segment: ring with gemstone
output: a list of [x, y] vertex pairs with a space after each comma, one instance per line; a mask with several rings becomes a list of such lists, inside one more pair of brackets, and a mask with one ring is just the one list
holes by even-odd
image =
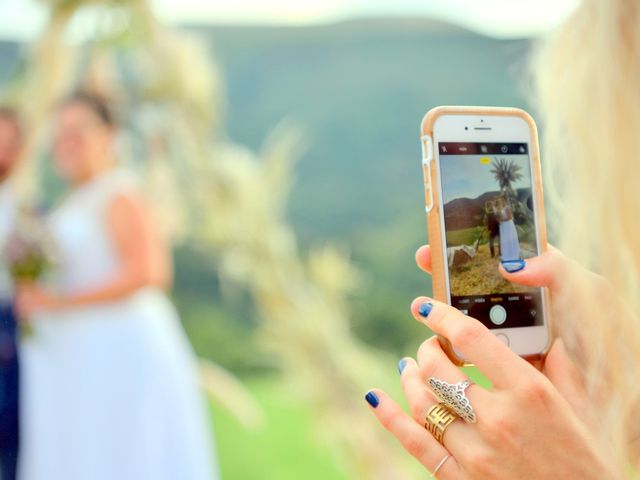
[[465, 392], [468, 387], [473, 384], [468, 380], [465, 380], [452, 384], [431, 376], [428, 380], [428, 385], [437, 399], [444, 404], [467, 423], [476, 423], [477, 420], [475, 412]]

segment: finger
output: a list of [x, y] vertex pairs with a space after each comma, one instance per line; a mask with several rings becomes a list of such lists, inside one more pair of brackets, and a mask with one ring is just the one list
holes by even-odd
[[[405, 450], [415, 458], [427, 469], [431, 471], [449, 452], [425, 429], [406, 414], [398, 404], [381, 390], [375, 389], [369, 392], [366, 397], [371, 409], [383, 427], [387, 430], [401, 443]], [[458, 478], [459, 471], [457, 463], [453, 457], [448, 459], [438, 472], [438, 478], [444, 480]]]
[[422, 245], [417, 251], [415, 255], [415, 259], [417, 264], [419, 268], [426, 272], [426, 273], [431, 274], [431, 256], [430, 245]]
[[411, 309], [412, 313], [417, 320], [425, 324], [433, 331], [449, 340], [452, 344], [469, 362], [473, 363], [485, 374], [495, 387], [502, 388], [512, 386], [527, 380], [533, 372], [540, 374], [532, 366], [508, 348], [480, 322], [463, 314], [452, 306], [424, 297], [418, 297], [412, 302]]
[[588, 410], [586, 392], [578, 371], [569, 356], [561, 339], [556, 339], [548, 353], [545, 361], [544, 372], [547, 377], [560, 393], [572, 407], [575, 413], [579, 415], [584, 413]]
[[[456, 383], [466, 379], [465, 375], [456, 367], [451, 362], [441, 348], [436, 337], [432, 337], [423, 343], [418, 351], [418, 363], [409, 358], [402, 373], [402, 381], [404, 393], [414, 418], [420, 424], [424, 424], [430, 407], [440, 402], [427, 385], [428, 378], [434, 377], [449, 383]], [[464, 420], [460, 419], [448, 425], [444, 438], [444, 443], [447, 449], [457, 455], [463, 453], [468, 443], [474, 439], [475, 431], [475, 425], [470, 426], [465, 424]], [[476, 405], [486, 404], [486, 399], [480, 399], [482, 388], [474, 385], [467, 389], [466, 393], [475, 410]]]
[[548, 251], [538, 256], [527, 259], [520, 270], [512, 272], [507, 271], [504, 265], [500, 265], [499, 270], [503, 277], [507, 280], [514, 283], [531, 286], [542, 287], [547, 287], [552, 290], [556, 290], [562, 286], [567, 277], [567, 272], [573, 267], [573, 262], [562, 254], [560, 251], [551, 247]]
[[401, 383], [404, 395], [413, 417], [418, 423], [423, 424], [429, 408], [437, 402], [435, 398], [427, 386], [416, 361], [410, 358], [406, 358], [401, 361], [405, 362], [404, 367], [401, 372]]
[[[428, 383], [429, 378], [434, 378], [454, 384], [461, 381], [468, 379], [462, 370], [453, 364], [442, 348], [438, 340], [435, 336], [422, 343], [417, 354], [420, 376]], [[468, 387], [466, 393], [472, 405], [481, 405], [486, 398], [486, 391], [480, 386]]]

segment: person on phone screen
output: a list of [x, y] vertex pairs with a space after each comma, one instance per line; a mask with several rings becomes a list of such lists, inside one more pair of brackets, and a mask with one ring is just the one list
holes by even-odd
[[499, 245], [500, 231], [500, 224], [497, 218], [493, 201], [490, 201], [485, 204], [484, 215], [489, 241], [490, 254], [493, 259], [495, 256], [495, 244], [497, 239]]
[[517, 232], [514, 221], [513, 211], [508, 201], [506, 200], [504, 194], [495, 200], [495, 214], [499, 223], [500, 255], [501, 261], [506, 262], [520, 259], [520, 246]]
[[[16, 470], [19, 441], [19, 371], [16, 322], [13, 305], [14, 301], [14, 286], [4, 259], [0, 256], [0, 473], [1, 480], [12, 480], [16, 478]], [[20, 155], [22, 134], [18, 115], [14, 110], [0, 106], [0, 251], [3, 250], [3, 244], [13, 230], [16, 212], [16, 200], [8, 179], [15, 168]]]
[[[405, 397], [411, 410], [409, 415], [385, 392], [374, 388], [364, 396], [375, 416], [427, 470], [441, 480], [476, 479], [537, 479], [621, 480], [640, 476], [640, 248], [638, 142], [640, 127], [640, 4], [635, 0], [583, 0], [558, 32], [551, 35], [539, 51], [534, 66], [544, 133], [545, 194], [549, 198], [557, 247], [525, 261], [519, 271], [508, 272], [500, 265], [500, 272], [510, 283], [549, 288], [555, 339], [545, 359], [530, 363], [515, 354], [481, 323], [450, 306], [426, 297], [417, 297], [410, 307], [414, 318], [445, 338], [490, 380], [492, 388], [465, 384], [466, 375], [448, 359], [435, 337], [423, 342], [415, 359], [403, 358], [398, 365]], [[431, 384], [459, 399], [462, 390], [468, 402], [456, 402], [459, 413], [450, 416], [434, 409], [436, 401]], [[447, 432], [435, 429], [433, 434], [424, 427], [428, 411], [437, 412]], [[430, 248], [424, 245], [415, 255], [420, 268], [430, 273]], [[431, 376], [461, 387], [455, 391], [427, 381]]]

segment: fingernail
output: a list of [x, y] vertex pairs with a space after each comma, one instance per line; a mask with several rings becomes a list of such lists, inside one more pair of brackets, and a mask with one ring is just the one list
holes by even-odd
[[408, 361], [404, 358], [400, 360], [397, 366], [397, 367], [399, 374], [402, 374], [403, 371], [406, 366], [407, 362]]
[[379, 404], [379, 398], [372, 390], [365, 395], [365, 399], [370, 406], [374, 408], [376, 408]]
[[503, 268], [508, 272], [510, 273], [514, 273], [519, 271], [525, 268], [526, 264], [525, 260], [523, 260], [517, 259], [519, 260], [514, 260], [502, 261]]
[[421, 304], [418, 310], [419, 315], [424, 318], [426, 318], [430, 313], [432, 311], [433, 305], [431, 302], [426, 302]]

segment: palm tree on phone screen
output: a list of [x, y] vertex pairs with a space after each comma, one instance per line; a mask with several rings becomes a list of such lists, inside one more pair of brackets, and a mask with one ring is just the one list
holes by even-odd
[[520, 165], [515, 164], [513, 160], [509, 160], [502, 158], [496, 158], [492, 163], [492, 167], [491, 171], [498, 183], [501, 191], [509, 200], [513, 204], [517, 197], [512, 185], [523, 178], [522, 169]]

